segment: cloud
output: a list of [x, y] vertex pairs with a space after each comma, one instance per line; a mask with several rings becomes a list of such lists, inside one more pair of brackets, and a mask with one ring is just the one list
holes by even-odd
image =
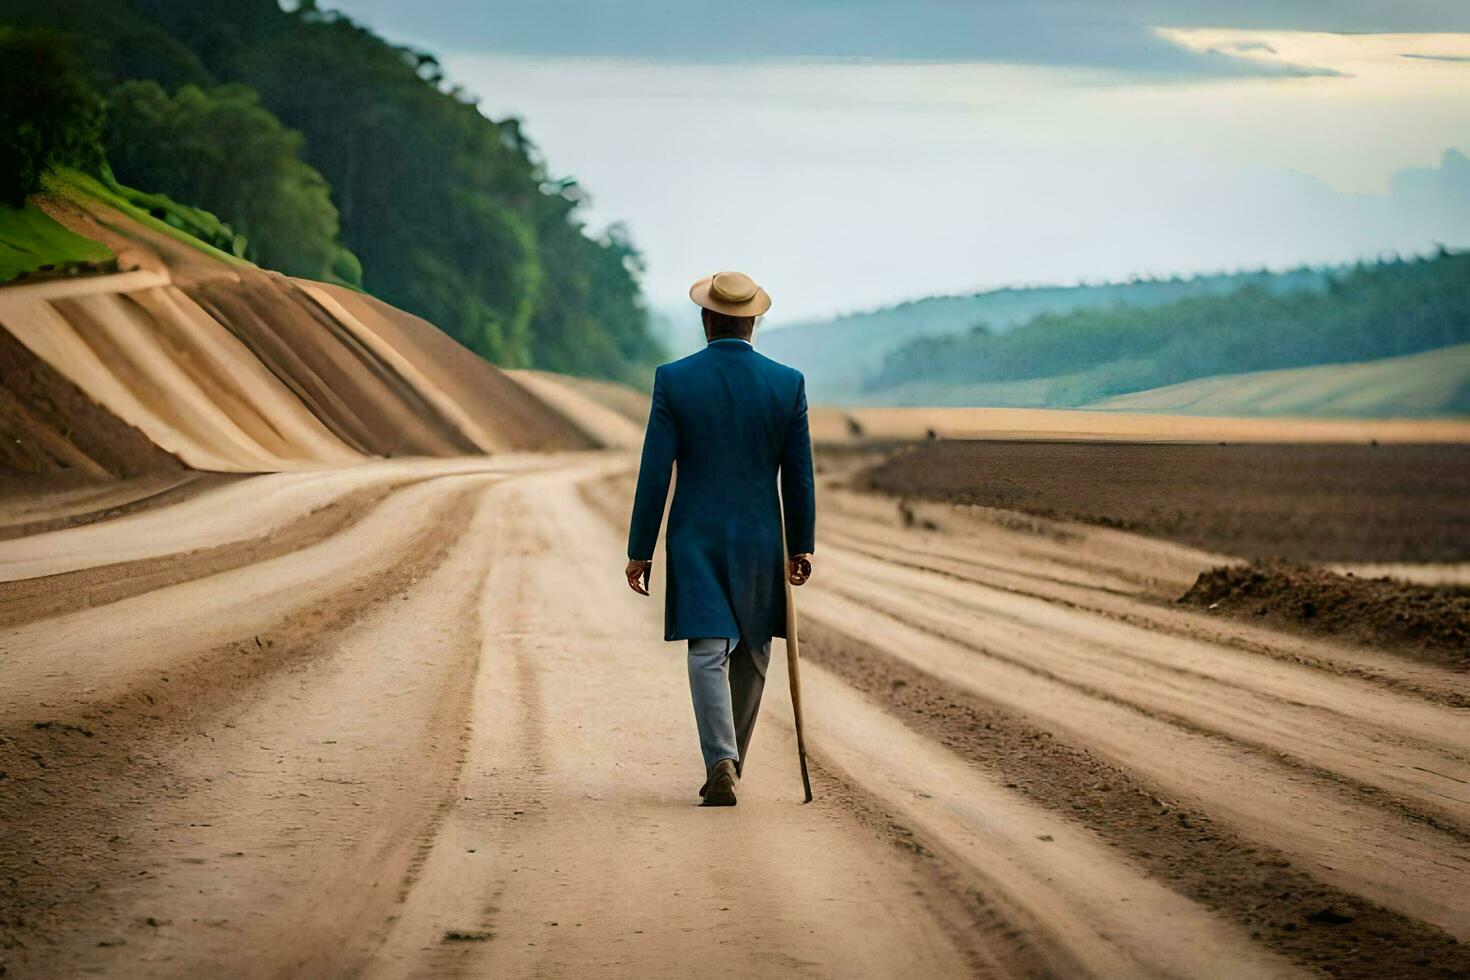
[[1418, 53], [1404, 53], [1400, 57], [1411, 59], [1445, 62], [1470, 63], [1470, 55], [1445, 55]]
[[1083, 0], [1075, 6], [1095, 12], [1106, 8], [1121, 11], [1136, 22], [1179, 27], [1222, 28], [1311, 31], [1341, 33], [1429, 33], [1470, 31], [1470, 5], [1461, 0], [1415, 0], [1405, 3], [1386, 3], [1381, 0]]
[[1276, 49], [1264, 41], [1244, 41], [1219, 46], [1220, 50], [1238, 53], [1246, 53], [1256, 51], [1268, 54], [1276, 54]]
[[[593, 193], [592, 223], [624, 219], [647, 257], [646, 294], [654, 304], [685, 303], [686, 284], [709, 267], [749, 268], [780, 298], [771, 323], [890, 302], [898, 298], [1005, 284], [1346, 261], [1388, 250], [1424, 251], [1436, 242], [1470, 246], [1470, 222], [1454, 204], [1459, 157], [1442, 158], [1447, 145], [1469, 150], [1470, 107], [1445, 80], [1456, 68], [1399, 60], [1404, 39], [1377, 38], [1366, 55], [1355, 37], [1266, 35], [1198, 31], [1186, 40], [1202, 48], [1262, 39], [1299, 61], [1324, 50], [1364, 73], [1355, 81], [1332, 82], [1333, 113], [1322, 114], [1323, 85], [1205, 84], [1097, 84], [1092, 73], [986, 64], [705, 64], [468, 54], [448, 56], [444, 68], [483, 97], [486, 113], [521, 115], [559, 173], [576, 174]], [[1378, 65], [1400, 86], [1381, 91], [1370, 79]], [[1428, 172], [1400, 175], [1391, 192], [1387, 176], [1408, 166]]]
[[[530, 55], [627, 58], [691, 62], [785, 60], [879, 60], [1000, 63], [1100, 69], [1153, 76], [1289, 76], [1336, 74], [1322, 69], [1236, 55], [1251, 49], [1194, 51], [1154, 32], [1149, 25], [1177, 23], [1156, 5], [1130, 0], [1012, 3], [999, 0], [753, 0], [737, 6], [718, 0], [685, 0], [675, 7], [651, 0], [541, 0], [537, 3], [474, 5], [458, 0], [421, 0], [408, 12], [389, 0], [346, 0], [342, 9], [382, 30], [464, 50]], [[1185, 3], [1184, 20], [1228, 21], [1229, 4]]]

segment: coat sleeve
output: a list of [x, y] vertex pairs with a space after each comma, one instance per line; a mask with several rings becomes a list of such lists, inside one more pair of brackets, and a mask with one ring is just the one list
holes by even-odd
[[812, 450], [809, 432], [808, 414], [804, 377], [799, 383], [795, 411], [789, 424], [780, 468], [782, 496], [788, 552], [792, 555], [814, 553], [815, 499]]
[[651, 407], [645, 435], [630, 524], [628, 554], [629, 559], [651, 560], [656, 546], [677, 449], [677, 430], [662, 377], [662, 368], [655, 372]]

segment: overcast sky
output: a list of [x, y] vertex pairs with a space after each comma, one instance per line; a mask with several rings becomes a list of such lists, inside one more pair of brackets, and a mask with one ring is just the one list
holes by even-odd
[[1207, 270], [1345, 261], [1389, 251], [1423, 251], [1437, 242], [1470, 247], [1470, 163], [1452, 150], [1470, 153], [1470, 3], [1271, 0], [1076, 0], [1020, 4], [971, 0], [748, 0], [744, 3], [552, 0], [503, 6], [468, 0], [349, 0], [337, 6], [389, 38], [438, 53], [451, 80], [478, 96], [487, 115], [519, 115], [556, 176], [575, 175], [592, 195], [594, 227], [621, 219], [648, 257], [646, 288], [653, 306], [679, 308], [690, 280], [724, 267], [749, 271], [774, 295], [769, 325], [933, 294], [1026, 282], [1068, 282]]

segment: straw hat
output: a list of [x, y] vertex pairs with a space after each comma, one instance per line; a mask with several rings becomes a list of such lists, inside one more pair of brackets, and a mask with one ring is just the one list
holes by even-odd
[[758, 316], [764, 314], [771, 306], [770, 296], [748, 276], [739, 272], [723, 271], [699, 280], [691, 287], [689, 295], [693, 302], [704, 308], [734, 316]]

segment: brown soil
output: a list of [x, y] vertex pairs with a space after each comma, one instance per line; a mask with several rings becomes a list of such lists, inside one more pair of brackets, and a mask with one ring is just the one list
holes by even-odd
[[617, 382], [566, 375], [559, 375], [548, 372], [535, 372], [540, 374], [547, 375], [580, 392], [600, 404], [618, 413], [634, 423], [641, 429], [647, 424], [650, 408], [650, 397], [648, 392]]
[[848, 408], [814, 405], [809, 413], [812, 436], [817, 445], [910, 442], [931, 439], [975, 440], [1144, 442], [1155, 443], [1267, 443], [1286, 444], [1419, 443], [1470, 442], [1470, 421], [1459, 418], [1412, 419], [1229, 417], [1068, 409], [953, 407], [890, 407]]
[[140, 476], [147, 473], [182, 470], [179, 460], [155, 445], [145, 435], [93, 401], [83, 391], [30, 352], [8, 332], [0, 328], [0, 475], [35, 475], [75, 473], [91, 479]]
[[73, 572], [0, 583], [0, 628], [64, 614], [78, 609], [96, 607], [196, 578], [264, 561], [322, 542], [359, 520], [394, 489], [393, 485], [378, 485], [348, 495], [306, 515], [292, 525], [263, 537], [183, 554], [85, 568]]
[[22, 271], [9, 280], [8, 284], [23, 284], [74, 278], [82, 276], [115, 274], [119, 271], [117, 259], [112, 258], [97, 262], [76, 261], [44, 265], [34, 270]]
[[[1376, 650], [1314, 640], [1173, 603], [1209, 560], [1174, 544], [1070, 523], [1065, 534], [918, 502], [906, 522], [892, 500], [826, 487], [816, 576], [799, 594], [808, 658], [803, 698], [816, 801], [802, 806], [785, 672], [775, 663], [736, 810], [698, 808], [699, 765], [680, 645], [661, 643], [662, 580], [650, 600], [633, 596], [617, 573], [635, 457], [570, 453], [557, 458], [387, 461], [330, 473], [272, 475], [75, 532], [66, 561], [11, 564], [36, 605], [0, 635], [0, 966], [22, 976], [660, 975], [711, 952], [739, 975], [938, 976], [1449, 976], [1469, 971], [1462, 870], [1470, 859], [1470, 743], [1454, 707], [1414, 692], [1456, 686], [1464, 674]], [[401, 485], [358, 517], [374, 482]], [[219, 530], [237, 526], [278, 528], [241, 541]]]
[[[457, 456], [519, 450], [555, 451], [594, 448], [598, 443], [532, 393], [428, 323], [361, 294], [233, 263], [170, 240], [96, 201], [48, 199], [43, 204], [61, 224], [105, 243], [119, 256], [118, 267], [139, 272], [60, 283], [22, 285], [0, 295], [8, 348], [21, 345], [190, 467], [210, 471], [265, 472], [316, 464], [347, 465], [359, 456]], [[41, 472], [61, 466], [86, 468], [100, 480], [118, 468], [66, 440], [78, 426], [65, 415], [57, 421], [30, 418], [31, 399], [0, 377], [0, 471]]]
[[[1470, 949], [1439, 930], [1320, 881], [1268, 844], [1250, 842], [1213, 821], [1207, 813], [1178, 803], [1126, 770], [1062, 740], [1026, 719], [896, 660], [861, 640], [823, 624], [802, 628], [802, 655], [836, 673], [916, 731], [935, 740], [1043, 806], [1082, 823], [1174, 889], [1242, 925], [1255, 940], [1302, 965], [1336, 977], [1458, 977], [1470, 972]], [[922, 852], [922, 838], [912, 844]]]
[[1205, 571], [1179, 601], [1239, 619], [1257, 620], [1310, 633], [1337, 636], [1358, 642], [1403, 649], [1442, 666], [1470, 667], [1470, 587], [1459, 585], [1420, 585], [1386, 578], [1366, 579], [1287, 562], [1255, 562], [1248, 566], [1224, 566]]
[[369, 455], [450, 455], [474, 452], [478, 448], [427, 404], [415, 390], [285, 277], [245, 269], [236, 283], [227, 280], [205, 283], [184, 292], [235, 335], [275, 375], [297, 394], [317, 418], [345, 443]]
[[[151, 509], [170, 506], [232, 481], [236, 476], [182, 470], [114, 480], [104, 484], [85, 475], [72, 472], [59, 474], [13, 477], [0, 480], [0, 541], [99, 522]], [[74, 495], [83, 495], [73, 501], [56, 500]]]
[[[634, 599], [598, 557], [618, 553], [620, 535], [583, 504], [575, 486], [621, 464], [605, 457], [575, 457], [530, 467], [510, 461], [379, 463], [381, 470], [437, 474], [391, 494], [360, 520], [334, 530], [312, 515], [278, 535], [326, 538], [278, 557], [258, 540], [215, 551], [178, 549], [176, 575], [154, 559], [99, 568], [90, 588], [127, 589], [118, 579], [155, 574], [142, 592], [98, 608], [43, 610], [25, 625], [0, 627], [7, 662], [0, 706], [0, 972], [29, 976], [658, 975], [712, 951], [737, 974], [1034, 976], [1010, 950], [1012, 934], [947, 897], [912, 854], [885, 846], [837, 797], [803, 808], [775, 759], [789, 760], [789, 730], [771, 720], [757, 745], [739, 809], [712, 813], [697, 806], [699, 756], [690, 732], [681, 653], [659, 642], [659, 602]], [[87, 531], [109, 555], [168, 521], [158, 510]], [[223, 506], [277, 511], [271, 499], [287, 479], [260, 476], [260, 505], [231, 492]], [[211, 523], [196, 499], [190, 511], [207, 545]], [[344, 499], [359, 480], [343, 470]]]
[[363, 583], [348, 580], [328, 602], [286, 617], [267, 632], [203, 652], [184, 664], [159, 673], [158, 680], [108, 701], [87, 703], [78, 713], [59, 715], [39, 706], [31, 721], [12, 720], [0, 730], [0, 773], [7, 791], [0, 797], [0, 819], [8, 830], [0, 842], [0, 949], [17, 948], [33, 956], [76, 925], [73, 909], [101, 881], [161, 875], [157, 863], [137, 844], [155, 829], [140, 826], [135, 812], [149, 797], [181, 795], [187, 784], [170, 759], [175, 748], [195, 735], [214, 713], [249, 696], [251, 689], [277, 673], [301, 669], [302, 662], [331, 652], [333, 638], [439, 567], [471, 519], [471, 490], [442, 500], [433, 536], [416, 542], [392, 571]]
[[1323, 444], [1235, 444], [1229, 445], [986, 441], [938, 441], [901, 450], [855, 478], [855, 486], [891, 494], [1008, 509], [1131, 530], [1226, 554], [1300, 561], [1465, 561], [1470, 555], [1470, 446], [1453, 444], [1357, 445]]
[[570, 450], [596, 448], [595, 444], [554, 410], [515, 382], [508, 374], [467, 349], [428, 321], [367, 295], [340, 286], [312, 283], [306, 284], [331, 296], [395, 349], [407, 357], [495, 441], [481, 448], [493, 450]]
[[940, 843], [927, 838], [863, 789], [860, 777], [809, 756], [808, 765], [813, 791], [813, 805], [855, 820], [910, 862], [918, 879], [914, 891], [927, 905], [968, 961], [970, 978], [1038, 978], [1056, 975], [1046, 957], [962, 871], [953, 866]]

